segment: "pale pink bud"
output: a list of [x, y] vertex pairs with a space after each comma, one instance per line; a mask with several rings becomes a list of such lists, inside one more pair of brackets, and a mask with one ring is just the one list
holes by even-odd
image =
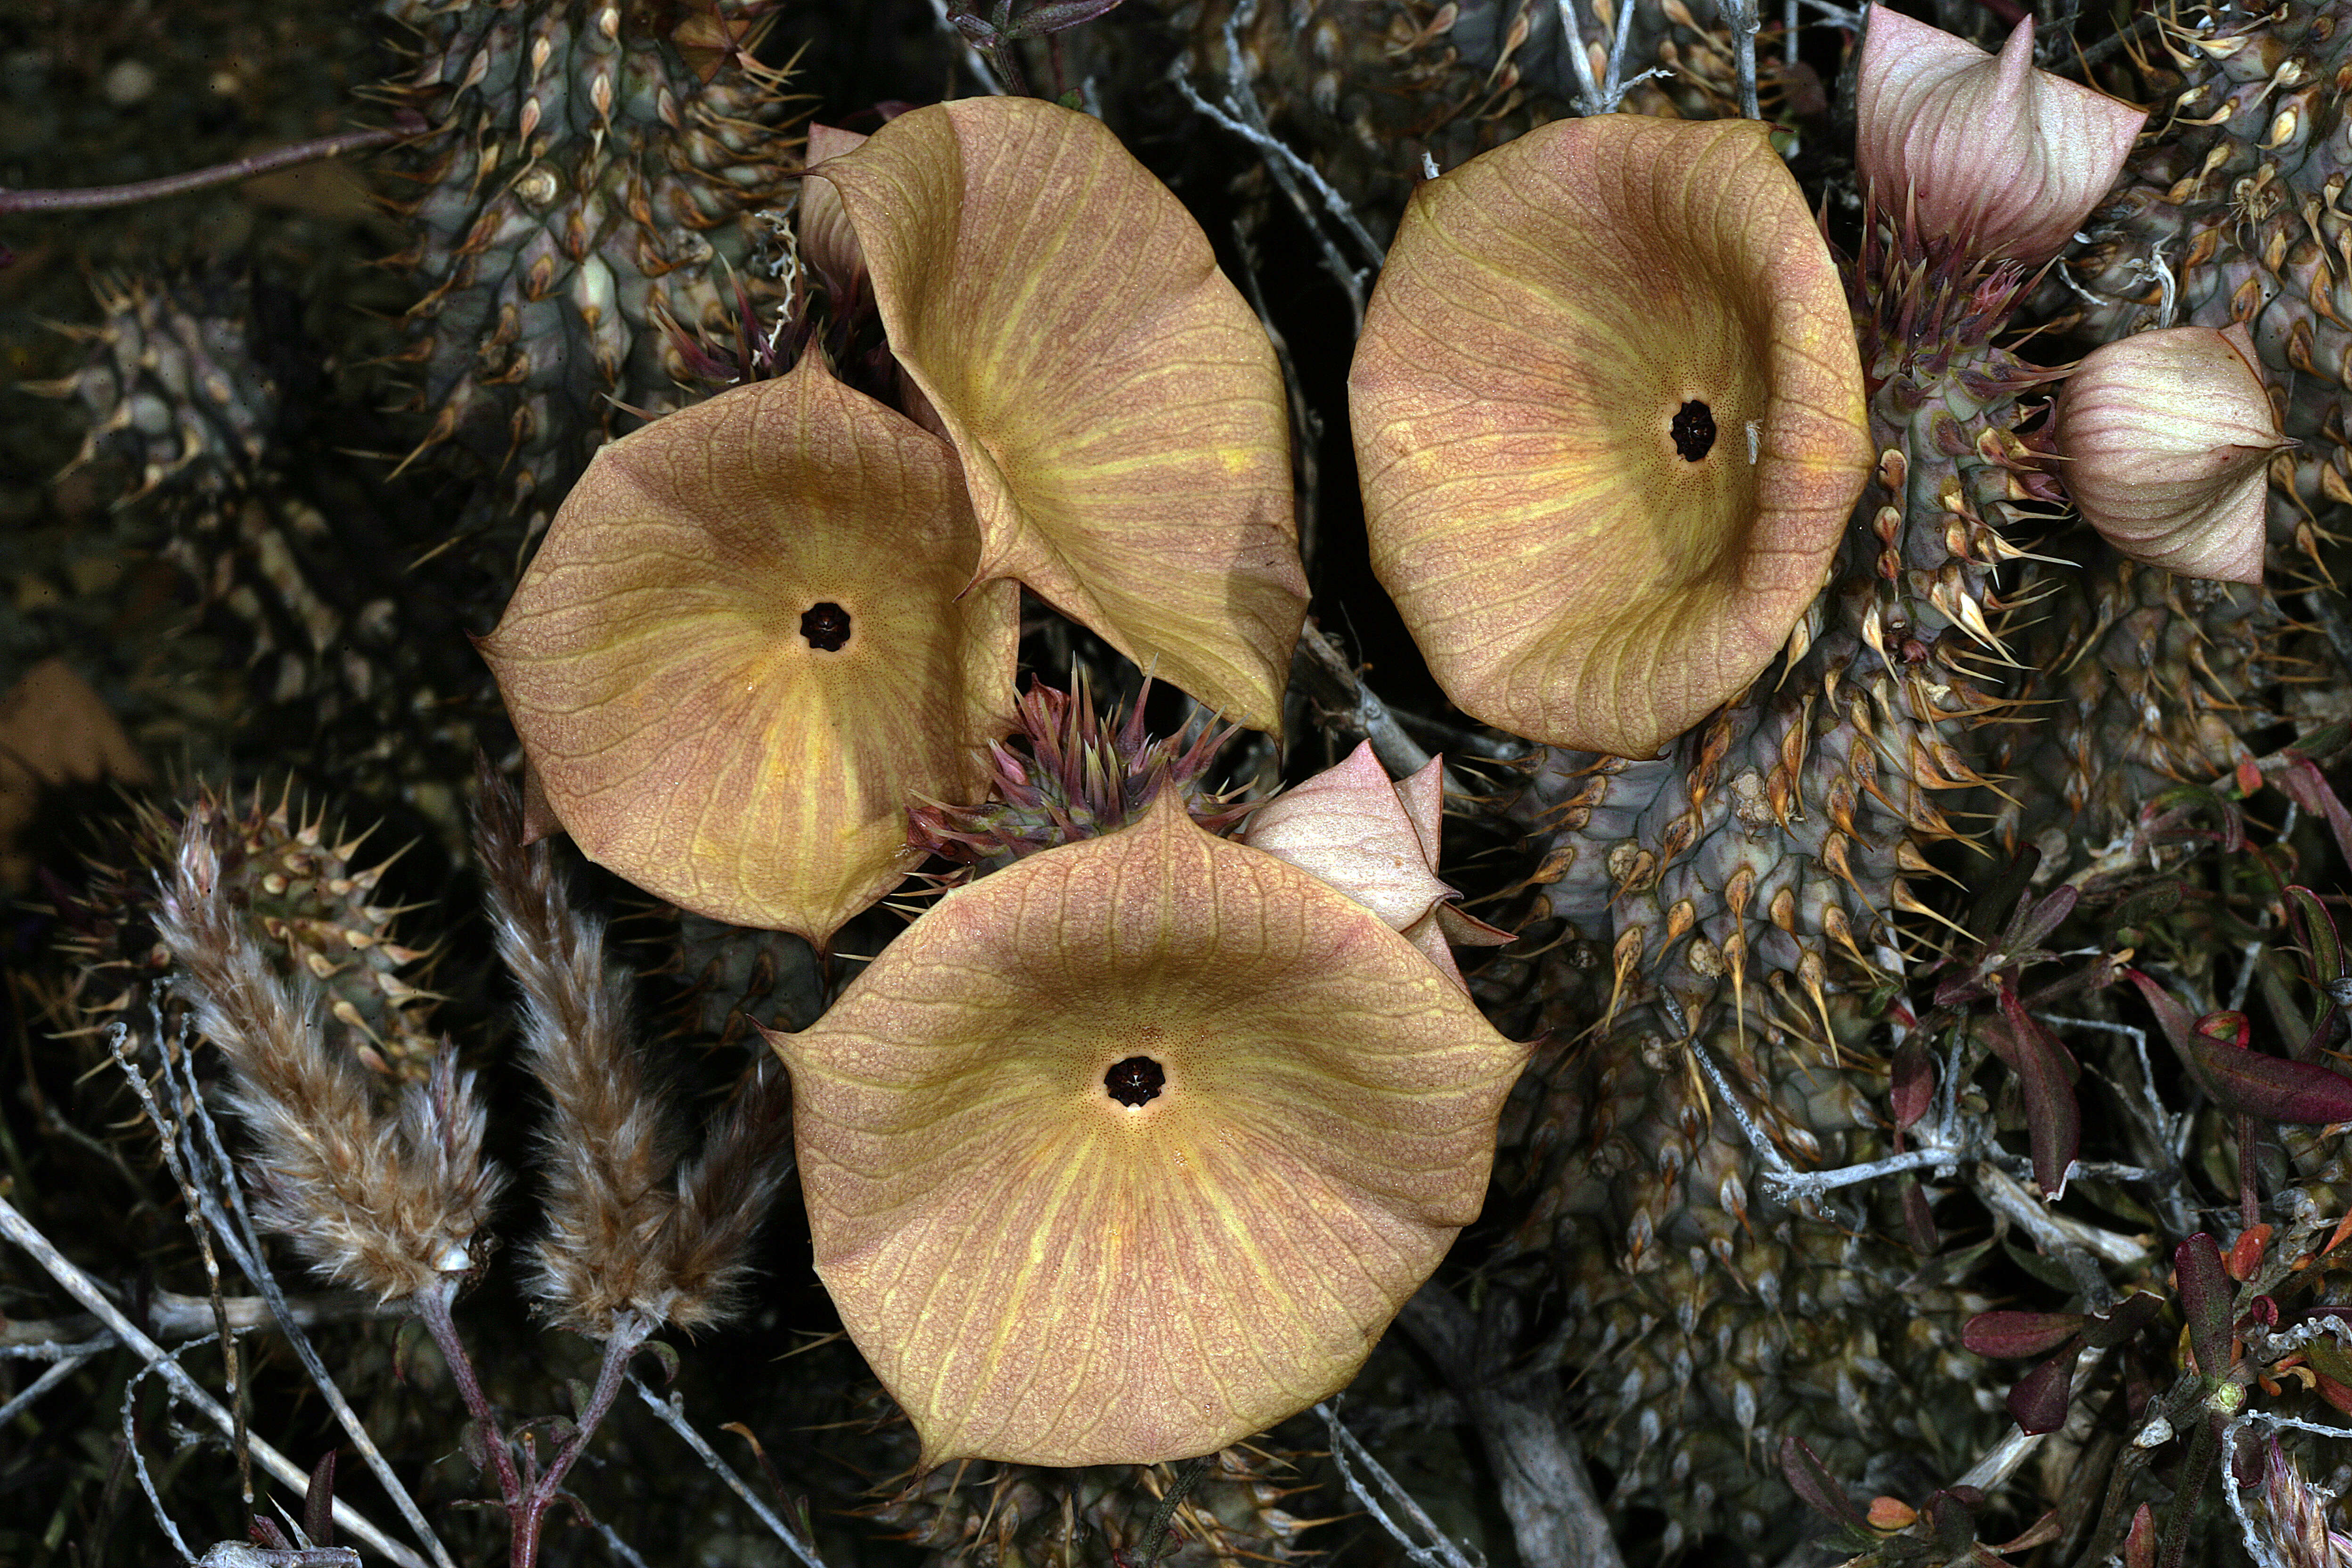
[[1452, 908], [1455, 892], [1436, 876], [1443, 797], [1441, 760], [1434, 760], [1410, 778], [1393, 784], [1366, 742], [1340, 763], [1280, 795], [1255, 811], [1241, 841], [1308, 871], [1366, 907], [1420, 948], [1443, 973], [1461, 981], [1447, 944], [1500, 945], [1511, 935]]
[[2086, 357], [2063, 387], [2054, 421], [2054, 444], [2069, 463], [2063, 476], [2078, 510], [2117, 550], [2182, 575], [2257, 584], [2263, 569], [2268, 458], [2292, 442], [2283, 437], [2255, 365], [2252, 345], [2243, 324], [2222, 331], [2198, 326], [2148, 331], [2102, 345]]
[[2058, 254], [2113, 184], [2145, 119], [2145, 111], [2032, 67], [2032, 19], [2021, 19], [1997, 58], [1949, 34], [1880, 5], [1873, 8], [1858, 70], [1858, 161], [1874, 205], [1898, 221], [1906, 214], [1921, 237], [1952, 239], [1978, 257], [2038, 263]]

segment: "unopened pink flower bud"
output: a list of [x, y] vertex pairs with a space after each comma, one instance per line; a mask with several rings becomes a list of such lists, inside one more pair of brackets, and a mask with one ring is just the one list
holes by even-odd
[[1872, 11], [1857, 77], [1858, 161], [1873, 203], [1925, 240], [1952, 240], [1978, 258], [2036, 264], [2058, 254], [2113, 184], [2146, 116], [2139, 109], [2034, 68], [2032, 17], [2021, 21], [1997, 57], [1963, 40], [1881, 5]]
[[2183, 575], [2257, 584], [2263, 566], [2268, 458], [2292, 443], [2281, 435], [2243, 324], [2224, 331], [2198, 326], [2148, 331], [2102, 345], [2087, 356], [2062, 389], [2054, 422], [2054, 444], [2068, 462], [2063, 476], [2078, 510], [2110, 542], [2127, 555]]

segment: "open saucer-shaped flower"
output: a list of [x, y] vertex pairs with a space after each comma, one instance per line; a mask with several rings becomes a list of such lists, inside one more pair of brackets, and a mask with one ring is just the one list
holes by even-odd
[[1857, 74], [1857, 159], [1873, 204], [1924, 237], [1948, 239], [1977, 258], [2039, 264], [2061, 251], [2115, 181], [2146, 118], [2144, 110], [2033, 67], [2033, 20], [2021, 19], [1998, 56], [1882, 5], [1872, 10]]
[[795, 1132], [818, 1268], [853, 1339], [919, 1428], [926, 1466], [965, 1456], [1061, 1466], [1162, 1460], [1213, 1452], [1342, 1387], [1483, 1200], [1499, 1106], [1528, 1052], [1496, 1034], [1464, 994], [1372, 912], [1300, 868], [1200, 829], [1165, 790], [1141, 821], [1118, 833], [1043, 852], [950, 893], [890, 945], [809, 1031], [769, 1037], [793, 1071]]
[[1097, 119], [1035, 100], [989, 97], [932, 106], [895, 118], [862, 144], [812, 169], [812, 179], [835, 190], [856, 234], [892, 351], [957, 449], [985, 538], [980, 574], [1017, 578], [1152, 672], [1250, 727], [1273, 730], [1307, 599], [1293, 510], [1286, 398], [1272, 348], [1255, 315], [1220, 272], [1197, 223]]
[[2263, 578], [2270, 458], [2293, 442], [2283, 436], [2256, 364], [2252, 337], [2242, 322], [2225, 330], [2191, 326], [2143, 332], [2100, 345], [2067, 380], [2059, 399], [2053, 426], [2056, 448], [2068, 461], [2061, 475], [2080, 513], [2119, 552], [2183, 575], [2256, 584]]
[[1799, 190], [1757, 121], [1675, 122], [1620, 114], [1551, 122], [1418, 188], [1371, 301], [1350, 376], [1350, 410], [1375, 568], [1449, 698], [1475, 719], [1553, 744], [1643, 756], [1739, 690], [1765, 668], [1819, 586], [1870, 463], [1859, 356], [1843, 286]]
[[916, 798], [973, 800], [985, 785], [985, 744], [1007, 727], [1017, 638], [1017, 588], [1000, 582], [967, 593], [980, 542], [951, 452], [933, 436], [835, 381], [811, 355], [782, 378], [742, 387], [669, 416], [602, 449], [557, 515], [498, 627], [482, 644], [551, 807], [588, 857], [687, 909], [737, 924], [788, 929], [821, 944], [851, 915], [883, 896], [921, 857], [906, 847], [906, 807]]

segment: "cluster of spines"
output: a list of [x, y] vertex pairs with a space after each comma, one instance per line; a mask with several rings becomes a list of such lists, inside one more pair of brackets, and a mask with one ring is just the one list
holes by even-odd
[[1099, 712], [1083, 675], [1073, 693], [1035, 682], [1016, 702], [1013, 734], [990, 745], [992, 780], [988, 800], [970, 807], [928, 802], [910, 810], [910, 844], [925, 852], [981, 870], [994, 869], [1043, 849], [1115, 831], [1134, 819], [1164, 788], [1177, 789], [1195, 820], [1213, 831], [1224, 831], [1248, 810], [1207, 790], [1203, 779], [1233, 729], [1207, 726], [1188, 744], [1180, 737], [1152, 737], [1145, 727], [1146, 688], [1125, 714]]
[[[404, 207], [417, 237], [394, 263], [417, 270], [428, 290], [409, 313], [416, 341], [404, 356], [423, 371], [415, 406], [434, 416], [419, 451], [456, 440], [499, 475], [510, 508], [522, 511], [562, 494], [625, 407], [648, 416], [675, 406], [688, 368], [661, 326], [665, 319], [698, 327], [727, 313], [726, 276], [751, 256], [752, 216], [780, 198], [796, 170], [793, 142], [776, 128], [785, 108], [779, 76], [752, 60], [757, 7], [701, 3], [667, 18], [606, 0], [401, 0], [386, 8], [418, 35], [419, 66], [392, 94], [428, 121], [419, 195]], [[756, 268], [733, 272], [733, 281], [763, 295], [774, 288]], [[715, 29], [721, 47], [698, 44]]]
[[119, 862], [93, 864], [87, 890], [60, 898], [64, 948], [82, 977], [68, 1019], [78, 1033], [100, 1028], [119, 1018], [139, 1023], [148, 1004], [168, 1004], [155, 988], [171, 968], [152, 925], [157, 880], [183, 840], [203, 842], [225, 897], [239, 910], [278, 975], [301, 974], [320, 987], [331, 1046], [384, 1082], [423, 1082], [430, 1072], [436, 1044], [429, 1025], [438, 995], [424, 986], [435, 953], [402, 944], [393, 924], [403, 910], [371, 901], [390, 858], [369, 867], [353, 867], [367, 833], [331, 842], [322, 814], [294, 810], [287, 795], [267, 806], [257, 791], [241, 810], [221, 796], [201, 790], [179, 811], [141, 807]]

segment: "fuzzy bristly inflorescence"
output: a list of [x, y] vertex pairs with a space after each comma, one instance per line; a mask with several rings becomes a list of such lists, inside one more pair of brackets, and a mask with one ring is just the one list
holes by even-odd
[[995, 869], [1040, 850], [1115, 831], [1136, 818], [1164, 787], [1177, 788], [1194, 820], [1213, 832], [1223, 832], [1246, 815], [1250, 803], [1237, 804], [1207, 789], [1202, 781], [1234, 728], [1208, 726], [1188, 745], [1178, 736], [1153, 738], [1144, 728], [1147, 686], [1126, 713], [1098, 711], [1084, 675], [1072, 693], [1035, 681], [1015, 704], [1013, 734], [990, 744], [992, 778], [989, 799], [971, 807], [929, 803], [909, 809], [911, 846], [979, 872]]
[[699, 1154], [680, 1167], [677, 1121], [667, 1097], [654, 1085], [631, 1035], [626, 973], [607, 963], [603, 921], [573, 906], [544, 846], [526, 846], [520, 798], [503, 782], [484, 777], [477, 833], [499, 952], [521, 989], [524, 1056], [549, 1097], [549, 1116], [540, 1139], [547, 1223], [534, 1247], [533, 1292], [551, 1320], [595, 1338], [611, 1338], [630, 1321], [695, 1329], [717, 1323], [737, 1304], [748, 1276], [746, 1252], [789, 1166], [789, 1121], [784, 1075], [765, 1053]]
[[287, 1236], [321, 1274], [390, 1300], [407, 1298], [481, 1263], [480, 1237], [505, 1177], [480, 1152], [486, 1121], [470, 1073], [457, 1068], [454, 1048], [444, 1043], [423, 1080], [402, 1089], [394, 1115], [380, 1112], [373, 1086], [353, 1056], [329, 1046], [329, 1004], [318, 980], [305, 970], [281, 971], [248, 923], [234, 863], [225, 864], [217, 816], [191, 812], [164, 877], [154, 924], [199, 1029], [221, 1049], [232, 1068], [231, 1102], [247, 1122], [257, 1146], [244, 1163], [260, 1224]]
[[87, 1033], [160, 1000], [154, 984], [170, 973], [171, 955], [157, 942], [153, 921], [159, 873], [167, 880], [184, 834], [201, 834], [215, 847], [232, 900], [281, 979], [303, 975], [323, 987], [328, 1048], [367, 1068], [382, 1088], [427, 1079], [439, 1048], [430, 1020], [439, 995], [427, 988], [436, 954], [401, 942], [394, 922], [402, 911], [373, 901], [383, 874], [395, 855], [370, 867], [353, 864], [369, 834], [331, 835], [323, 811], [294, 808], [289, 791], [269, 806], [257, 791], [242, 805], [201, 788], [178, 806], [141, 805], [106, 858], [93, 857], [81, 889], [58, 889], [59, 913], [67, 930], [58, 946], [78, 965], [75, 983], [53, 1009], [67, 1033]]

